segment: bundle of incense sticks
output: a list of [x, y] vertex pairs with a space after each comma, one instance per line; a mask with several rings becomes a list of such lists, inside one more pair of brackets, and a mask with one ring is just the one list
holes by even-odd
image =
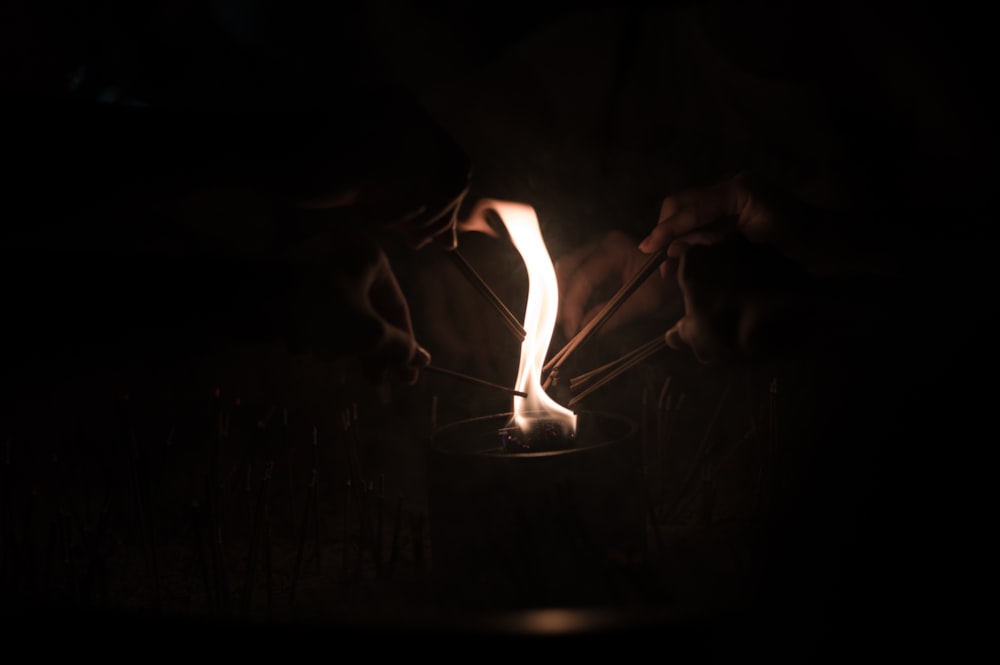
[[617, 293], [611, 298], [599, 314], [580, 330], [575, 337], [571, 340], [543, 366], [543, 372], [549, 373], [543, 384], [544, 389], [548, 388], [555, 373], [572, 353], [597, 333], [618, 310], [658, 268], [661, 263], [666, 259], [666, 250], [660, 250], [652, 255], [634, 276], [621, 287]]
[[467, 279], [486, 300], [497, 310], [508, 329], [517, 337], [518, 341], [523, 341], [526, 336], [526, 332], [517, 318], [479, 274], [457, 250], [452, 250], [445, 253]]
[[590, 386], [570, 399], [568, 406], [572, 407], [594, 392], [633, 367], [667, 347], [665, 336], [661, 334], [621, 357], [609, 363], [571, 379], [569, 385], [571, 391], [575, 391], [592, 382]]

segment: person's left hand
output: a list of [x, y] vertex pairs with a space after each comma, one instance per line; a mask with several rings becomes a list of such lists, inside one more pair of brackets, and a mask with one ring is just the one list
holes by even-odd
[[[571, 339], [603, 309], [611, 295], [640, 270], [649, 257], [636, 248], [635, 242], [623, 232], [613, 231], [560, 258], [555, 264], [560, 294], [557, 321], [567, 339]], [[624, 324], [652, 314], [677, 298], [677, 288], [673, 282], [653, 278], [646, 280], [603, 326], [602, 332], [608, 332]]]

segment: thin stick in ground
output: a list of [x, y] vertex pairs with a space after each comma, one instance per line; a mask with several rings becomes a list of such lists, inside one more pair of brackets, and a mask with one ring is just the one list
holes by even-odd
[[666, 516], [670, 510], [676, 510], [687, 491], [690, 485], [697, 476], [703, 462], [707, 459], [714, 448], [711, 444], [711, 439], [723, 409], [727, 401], [733, 383], [730, 379], [724, 390], [714, 413], [707, 426], [692, 463], [688, 474], [675, 494], [670, 506], [663, 512]]
[[205, 543], [202, 533], [200, 501], [194, 500], [191, 504], [191, 517], [197, 555], [199, 561], [206, 598], [206, 604], [210, 611], [216, 611], [216, 604], [209, 564]]
[[394, 575], [398, 563], [400, 543], [400, 534], [402, 522], [403, 504], [403, 495], [400, 493], [397, 497], [390, 549], [389, 568], [389, 576]]
[[313, 450], [313, 486], [312, 497], [314, 505], [313, 510], [314, 517], [313, 522], [314, 549], [317, 575], [322, 573], [322, 558], [319, 493], [318, 483], [319, 477], [319, 463], [318, 430], [314, 425], [312, 442]]
[[381, 578], [383, 570], [383, 519], [385, 507], [385, 478], [384, 474], [380, 474], [379, 485], [377, 499], [377, 508], [375, 530], [375, 544], [373, 556], [375, 560], [376, 576]]
[[294, 607], [295, 596], [300, 576], [306, 541], [311, 510], [313, 503], [312, 495], [315, 490], [315, 470], [313, 470], [313, 474], [307, 489], [305, 503], [299, 536], [299, 540], [291, 584], [289, 599], [289, 606]]
[[243, 609], [244, 615], [248, 614], [250, 609], [256, 569], [257, 555], [264, 533], [265, 526], [264, 524], [268, 503], [270, 482], [273, 470], [273, 462], [269, 459], [265, 466], [264, 475], [258, 495], [255, 510], [254, 521], [248, 558], [246, 577], [244, 582]]

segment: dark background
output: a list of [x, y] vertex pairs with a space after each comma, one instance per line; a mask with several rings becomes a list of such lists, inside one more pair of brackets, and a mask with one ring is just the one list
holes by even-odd
[[[979, 520], [994, 371], [995, 300], [991, 290], [994, 155], [987, 20], [950, 5], [897, 8], [868, 3], [587, 3], [418, 4], [387, 2], [324, 5], [214, 2], [4, 4], [3, 84], [15, 118], [4, 130], [21, 147], [48, 133], [50, 117], [30, 112], [37, 99], [173, 109], [180, 127], [204, 132], [199, 111], [317, 110], [348, 121], [385, 80], [401, 84], [468, 153], [474, 165], [472, 194], [534, 204], [554, 259], [613, 228], [639, 239], [654, 225], [663, 196], [749, 168], [815, 206], [842, 213], [849, 242], [891, 248], [906, 267], [864, 333], [804, 357], [752, 367], [706, 368], [677, 354], [659, 355], [592, 399], [643, 424], [659, 467], [650, 480], [654, 487], [681, 486], [687, 475], [714, 469], [716, 513], [703, 516], [706, 489], [690, 490], [650, 533], [668, 543], [649, 552], [653, 613], [622, 614], [626, 635], [670, 635], [690, 645], [754, 639], [769, 648], [805, 644], [825, 650], [874, 637], [894, 646], [959, 648], [977, 630], [978, 554], [990, 526]], [[10, 623], [104, 629], [110, 619], [160, 635], [174, 630], [238, 640], [260, 624], [300, 640], [364, 624], [363, 636], [459, 634], [469, 626], [452, 618], [420, 623], [436, 609], [426, 584], [423, 444], [432, 424], [505, 410], [505, 398], [427, 375], [415, 387], [367, 385], [351, 358], [324, 359], [288, 353], [280, 339], [200, 338], [197, 317], [224, 314], [251, 289], [222, 269], [188, 273], [179, 292], [197, 291], [207, 304], [187, 322], [182, 305], [163, 308], [170, 334], [143, 283], [101, 271], [98, 246], [124, 230], [49, 226], [71, 200], [131, 168], [106, 161], [98, 142], [93, 154], [74, 154], [57, 185], [23, 176], [4, 192], [6, 328], [9, 332], [4, 389], [4, 597]], [[192, 543], [191, 502], [202, 497], [218, 410], [231, 416], [227, 463], [259, 484], [264, 440], [281, 441], [283, 408], [289, 412], [290, 442], [278, 467], [275, 568], [284, 608], [297, 548], [314, 425], [324, 438], [320, 467], [327, 569], [307, 559], [296, 607], [267, 624], [263, 607], [220, 615], [207, 600]], [[517, 345], [434, 248], [411, 253], [387, 233], [382, 237], [410, 301], [417, 335], [440, 365], [506, 384], [513, 380]], [[341, 416], [354, 409], [363, 452], [361, 478], [384, 479], [390, 513], [397, 493], [403, 546], [394, 583], [363, 568], [348, 583], [331, 572], [352, 545], [339, 531], [352, 442]], [[491, 238], [462, 238], [463, 251], [518, 314], [526, 284], [513, 249]], [[773, 378], [780, 377], [783, 429], [772, 467], [747, 454], [744, 421], [765, 422]], [[576, 361], [583, 370], [621, 354], [672, 323], [669, 313], [604, 337]], [[674, 405], [683, 393], [691, 411], [666, 447], [660, 425], [666, 377]], [[250, 518], [233, 524], [232, 588], [242, 585]], [[722, 431], [709, 464], [697, 463], [699, 443], [722, 394]], [[773, 500], [761, 509], [754, 480], [766, 465]], [[231, 480], [230, 500], [244, 508], [242, 481]], [[190, 163], [180, 150], [166, 166], [183, 173]], [[12, 248], [31, 236], [37, 255]], [[132, 310], [152, 318], [129, 325]], [[269, 140], [263, 127], [247, 143]]]

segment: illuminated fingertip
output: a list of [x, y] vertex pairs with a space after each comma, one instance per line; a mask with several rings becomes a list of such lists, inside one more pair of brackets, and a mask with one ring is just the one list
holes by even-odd
[[419, 367], [425, 367], [429, 365], [431, 361], [431, 354], [427, 350], [422, 347], [418, 347], [414, 356], [414, 364]]

